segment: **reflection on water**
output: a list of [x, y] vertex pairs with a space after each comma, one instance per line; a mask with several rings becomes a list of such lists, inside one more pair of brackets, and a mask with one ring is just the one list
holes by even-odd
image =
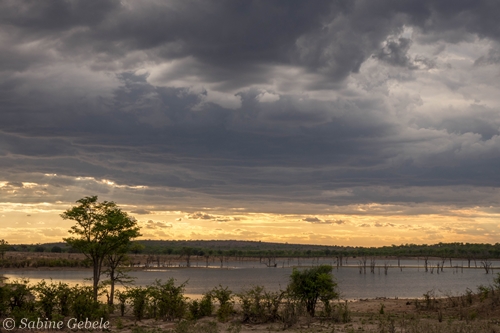
[[[409, 298], [420, 297], [428, 291], [432, 290], [441, 295], [445, 294], [454, 295], [465, 292], [466, 288], [475, 290], [479, 284], [491, 285], [496, 274], [486, 274], [483, 269], [454, 268], [446, 265], [442, 272], [434, 268], [432, 273], [424, 270], [422, 261], [410, 260], [401, 261], [401, 267], [397, 267], [397, 261], [376, 262], [379, 266], [385, 263], [389, 266], [388, 275], [384, 275], [384, 267], [376, 267], [374, 273], [370, 273], [370, 267], [366, 269], [367, 274], [360, 274], [357, 260], [350, 259], [347, 266], [332, 269], [343, 298], [350, 299], [385, 297], [392, 297]], [[288, 266], [288, 262], [279, 262], [276, 268], [269, 268], [256, 262], [230, 262], [226, 265], [233, 268], [226, 268], [218, 269], [197, 267], [191, 268], [156, 268], [145, 270], [128, 272], [130, 276], [136, 277], [135, 285], [146, 285], [151, 284], [158, 279], [165, 281], [170, 278], [174, 278], [179, 284], [187, 281], [186, 294], [190, 297], [196, 297], [218, 285], [227, 286], [234, 292], [240, 292], [255, 285], [263, 285], [269, 290], [277, 290], [286, 288], [293, 268]], [[71, 284], [91, 284], [90, 278], [92, 274], [91, 270], [70, 271], [61, 270], [51, 271], [47, 270], [25, 271], [11, 270], [2, 274], [10, 279], [27, 278], [34, 283], [43, 279], [57, 281], [61, 281]], [[299, 264], [303, 265], [334, 264], [331, 260], [315, 260], [313, 264], [304, 260]], [[494, 263], [494, 267], [498, 272], [498, 263]], [[435, 267], [437, 262], [430, 263]], [[462, 265], [458, 262], [452, 265]], [[297, 261], [291, 264], [298, 265]]]

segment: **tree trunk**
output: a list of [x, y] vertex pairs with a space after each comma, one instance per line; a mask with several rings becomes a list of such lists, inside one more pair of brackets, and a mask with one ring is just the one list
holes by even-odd
[[115, 280], [115, 269], [112, 267], [111, 266], [110, 273], [110, 296], [108, 301], [108, 305], [113, 305], [114, 301]]
[[100, 272], [98, 260], [94, 262], [93, 273], [93, 293], [94, 301], [97, 301], [98, 297], [98, 285], [100, 276]]

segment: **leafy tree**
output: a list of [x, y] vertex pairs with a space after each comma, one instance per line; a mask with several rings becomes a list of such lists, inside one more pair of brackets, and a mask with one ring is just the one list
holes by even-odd
[[219, 286], [212, 289], [210, 293], [212, 298], [216, 299], [219, 303], [219, 308], [217, 311], [217, 318], [222, 322], [226, 322], [234, 311], [234, 303], [233, 299], [235, 295], [229, 290], [227, 286], [224, 288], [219, 283]]
[[321, 300], [326, 306], [333, 299], [338, 298], [337, 285], [333, 278], [331, 272], [333, 268], [327, 264], [301, 271], [294, 269], [290, 278], [290, 282], [288, 286], [289, 291], [295, 298], [304, 303], [309, 314], [314, 317], [317, 300]]
[[8, 250], [9, 246], [8, 242], [3, 239], [0, 239], [0, 254], [2, 259], [4, 259], [5, 252]]
[[60, 253], [62, 252], [62, 248], [58, 246], [54, 246], [51, 248], [51, 252], [54, 253]]
[[85, 197], [77, 201], [78, 205], [64, 212], [61, 216], [64, 219], [69, 219], [77, 222], [68, 232], [75, 236], [64, 239], [71, 247], [80, 251], [93, 263], [93, 297], [96, 302], [98, 295], [98, 287], [104, 261], [106, 257], [120, 251], [123, 247], [129, 245], [132, 239], [140, 236], [139, 228], [135, 219], [129, 216], [124, 212], [113, 202], [104, 201], [99, 203], [97, 196]]
[[182, 318], [185, 312], [187, 304], [184, 295], [184, 291], [187, 281], [177, 286], [175, 284], [175, 280], [171, 277], [166, 283], [162, 283], [161, 280], [156, 280], [154, 285], [150, 287], [150, 294], [155, 301], [156, 307], [158, 311], [156, 315], [160, 318], [165, 319], [170, 321]]
[[108, 280], [104, 282], [110, 285], [110, 290], [108, 302], [109, 306], [114, 304], [115, 287], [116, 283], [119, 283], [123, 285], [133, 283], [134, 278], [127, 274], [127, 269], [122, 265], [131, 261], [127, 254], [129, 251], [133, 252], [138, 250], [139, 251], [144, 247], [140, 244], [133, 244], [130, 242], [125, 244], [114, 252], [106, 255], [105, 260], [105, 265], [107, 268], [103, 273], [108, 276]]
[[44, 252], [45, 250], [45, 248], [41, 245], [37, 245], [36, 247], [35, 245], [34, 252]]

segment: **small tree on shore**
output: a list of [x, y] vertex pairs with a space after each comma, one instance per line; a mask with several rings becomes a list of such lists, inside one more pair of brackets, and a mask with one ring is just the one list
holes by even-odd
[[337, 285], [333, 278], [331, 272], [333, 268], [327, 264], [301, 271], [294, 269], [290, 278], [290, 284], [288, 285], [288, 289], [292, 296], [304, 303], [309, 314], [314, 317], [317, 300], [320, 300], [327, 306], [331, 300], [338, 298]]
[[0, 254], [2, 261], [4, 258], [5, 252], [7, 251], [10, 246], [7, 241], [3, 240], [5, 239], [0, 239]]
[[97, 301], [98, 293], [98, 288], [103, 262], [107, 256], [119, 252], [130, 243], [133, 238], [140, 237], [139, 228], [135, 219], [124, 212], [113, 202], [104, 201], [99, 203], [97, 196], [85, 197], [77, 201], [78, 205], [64, 212], [61, 216], [64, 219], [69, 219], [77, 222], [68, 232], [75, 236], [64, 239], [68, 245], [84, 254], [87, 258], [91, 260], [93, 267], [93, 296], [95, 301]]
[[118, 249], [114, 252], [106, 255], [104, 263], [106, 269], [103, 273], [109, 278], [103, 283], [110, 285], [110, 291], [108, 301], [108, 305], [113, 305], [114, 303], [115, 287], [117, 283], [123, 285], [133, 283], [134, 280], [135, 279], [127, 274], [128, 269], [122, 266], [130, 263], [130, 259], [127, 254], [143, 248], [141, 244], [133, 243], [129, 243]]

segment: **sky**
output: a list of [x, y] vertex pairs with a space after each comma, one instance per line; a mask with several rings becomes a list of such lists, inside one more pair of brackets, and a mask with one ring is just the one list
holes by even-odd
[[144, 239], [228, 239], [332, 245], [377, 246], [412, 243], [467, 242], [496, 243], [500, 237], [500, 24], [500, 1], [430, 0], [408, 1], [380, 0], [326, 1], [262, 0], [78, 1], [0, 0], [0, 237], [11, 243], [39, 243], [61, 241], [73, 223], [59, 217], [81, 197], [98, 195], [100, 200], [114, 201], [139, 222]]

